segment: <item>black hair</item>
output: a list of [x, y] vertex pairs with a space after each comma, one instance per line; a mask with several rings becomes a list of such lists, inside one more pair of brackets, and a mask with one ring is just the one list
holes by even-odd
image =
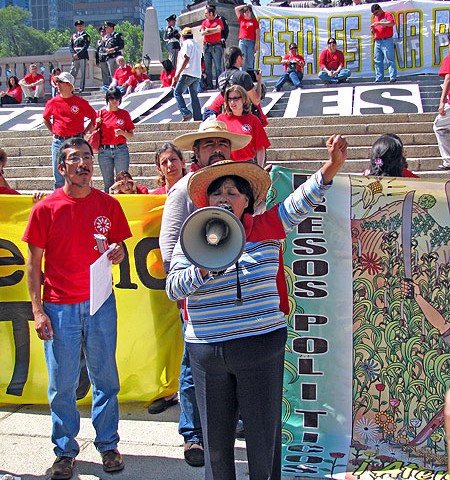
[[373, 13], [378, 10], [381, 9], [380, 5], [378, 4], [373, 4], [371, 7], [371, 13]]
[[93, 157], [94, 154], [91, 145], [84, 139], [80, 137], [71, 137], [63, 142], [60, 146], [59, 150], [58, 159], [58, 165], [65, 167], [66, 154], [65, 150], [71, 147], [78, 147], [82, 145], [86, 145], [89, 147], [90, 153]]
[[107, 105], [110, 99], [118, 99], [120, 105], [122, 98], [122, 94], [120, 90], [116, 87], [110, 87], [106, 92], [105, 98], [106, 102]]
[[12, 88], [12, 86], [10, 82], [11, 79], [13, 79], [15, 80], [15, 84], [14, 88], [18, 86], [19, 86], [19, 81], [17, 77], [18, 76], [13, 75], [9, 77], [7, 81], [7, 89]]
[[214, 13], [215, 15], [216, 11], [216, 6], [212, 5], [206, 5], [206, 7], [205, 7], [207, 12], [210, 13]]
[[403, 144], [399, 137], [394, 134], [385, 134], [375, 141], [372, 147], [370, 163], [369, 175], [396, 177], [401, 177], [406, 161], [403, 155]]
[[220, 188], [226, 180], [231, 180], [234, 184], [239, 192], [247, 196], [248, 200], [248, 205], [245, 209], [243, 213], [248, 213], [253, 215], [254, 211], [254, 200], [255, 202], [254, 194], [252, 188], [250, 184], [247, 180], [240, 176], [234, 175], [227, 175], [218, 178], [213, 181], [208, 187], [207, 192], [208, 197], [214, 192]]
[[239, 47], [235, 46], [230, 46], [232, 47], [227, 48], [224, 53], [224, 59], [225, 69], [229, 69], [233, 67], [236, 62], [238, 57], [243, 54], [241, 49]]
[[170, 59], [166, 59], [161, 62], [161, 63], [165, 71], [169, 74], [171, 73], [174, 67], [172, 62]]

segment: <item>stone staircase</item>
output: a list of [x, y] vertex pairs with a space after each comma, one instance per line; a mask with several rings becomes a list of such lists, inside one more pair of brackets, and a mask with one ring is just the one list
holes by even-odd
[[[450, 172], [441, 172], [437, 168], [441, 161], [432, 125], [436, 113], [403, 114], [339, 117], [270, 118], [267, 130], [272, 146], [267, 152], [267, 163], [313, 171], [319, 168], [327, 157], [325, 142], [331, 134], [338, 133], [345, 135], [349, 143], [348, 158], [342, 172], [360, 174], [368, 165], [371, 145], [383, 133], [395, 133], [400, 135], [406, 148], [409, 168], [424, 178], [450, 178]], [[25, 193], [36, 191], [51, 191], [53, 184], [50, 153], [51, 137], [49, 132], [40, 130], [21, 132], [6, 131], [0, 132], [0, 144], [8, 153], [8, 164], [5, 170], [5, 175], [11, 187]], [[155, 186], [156, 170], [154, 164], [154, 153], [163, 142], [172, 141], [177, 135], [198, 129], [198, 123], [173, 123], [163, 124], [148, 124], [136, 127], [135, 136], [129, 144], [131, 155], [130, 172], [139, 183], [151, 187]], [[102, 189], [102, 181], [99, 169], [96, 164], [94, 175], [94, 186]], [[186, 153], [187, 161], [190, 156]]]

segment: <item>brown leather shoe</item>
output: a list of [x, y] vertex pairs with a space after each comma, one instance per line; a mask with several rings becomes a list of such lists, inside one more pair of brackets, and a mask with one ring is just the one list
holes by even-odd
[[75, 458], [63, 456], [61, 457], [57, 457], [54, 462], [51, 468], [51, 480], [68, 480], [72, 477], [75, 460]]
[[102, 460], [103, 466], [103, 470], [106, 472], [117, 472], [123, 470], [125, 466], [121, 455], [117, 449], [109, 450], [101, 453]]
[[184, 449], [184, 457], [187, 464], [193, 467], [200, 467], [204, 466], [204, 450], [202, 442], [185, 442]]

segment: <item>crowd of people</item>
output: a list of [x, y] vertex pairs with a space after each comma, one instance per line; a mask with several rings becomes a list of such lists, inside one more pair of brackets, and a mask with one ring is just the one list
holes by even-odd
[[[213, 7], [207, 6], [202, 27], [207, 84], [221, 91], [213, 103], [204, 109], [203, 121], [195, 132], [185, 133], [161, 146], [155, 154], [158, 188], [151, 190], [132, 179], [128, 143], [133, 137], [135, 127], [128, 112], [119, 106], [124, 95], [149, 79], [141, 62], [127, 67], [120, 50], [124, 47], [111, 22], [106, 22], [103, 48], [98, 51], [98, 59], [109, 79], [105, 93], [106, 106], [96, 113], [86, 100], [75, 94], [76, 74], [83, 71], [84, 56], [82, 48], [90, 41], [82, 21], [75, 22], [77, 30], [73, 37], [74, 59], [71, 72], [55, 72], [52, 79], [56, 94], [46, 104], [42, 120], [53, 136], [51, 149], [55, 191], [34, 205], [23, 239], [28, 245], [27, 275], [36, 332], [43, 342], [49, 378], [48, 394], [52, 419], [52, 438], [56, 458], [51, 468], [51, 479], [71, 479], [79, 446], [76, 440], [80, 419], [75, 404], [83, 350], [92, 386], [92, 421], [96, 432], [95, 443], [106, 472], [122, 471], [125, 463], [118, 449], [118, 394], [120, 387], [116, 361], [117, 316], [113, 292], [96, 313], [90, 313], [89, 267], [101, 255], [94, 237], [101, 233], [110, 246], [106, 254], [114, 265], [124, 260], [124, 242], [132, 234], [116, 194], [167, 194], [160, 232], [160, 247], [167, 278], [166, 294], [179, 304], [185, 347], [182, 361], [178, 393], [157, 399], [147, 410], [155, 415], [180, 402], [179, 434], [183, 436], [185, 462], [194, 467], [205, 466], [205, 480], [235, 478], [234, 441], [239, 417], [244, 425], [250, 478], [281, 480], [281, 421], [283, 365], [287, 331], [285, 320], [289, 305], [280, 249], [283, 240], [322, 200], [347, 157], [347, 139], [333, 134], [326, 143], [328, 158], [322, 167], [284, 201], [268, 211], [256, 207], [264, 202], [271, 182], [264, 163], [270, 142], [264, 128], [269, 123], [260, 106], [262, 90], [261, 74], [256, 72], [256, 83], [248, 71], [255, 65], [245, 60], [258, 49], [257, 24], [249, 6], [236, 6], [236, 14], [241, 26], [239, 45], [227, 48], [222, 59], [223, 43], [220, 34], [223, 24]], [[196, 265], [188, 258], [179, 240], [181, 227], [191, 213], [208, 205], [231, 210], [245, 231], [245, 254], [233, 265], [219, 272]], [[160, 82], [170, 82], [184, 120], [202, 120], [202, 114], [197, 97], [202, 52], [188, 26], [178, 35], [171, 15], [165, 37], [174, 53], [167, 62]], [[402, 140], [394, 134], [384, 134], [374, 143], [366, 175], [411, 177]], [[321, 58], [321, 81], [332, 83], [345, 82], [351, 73], [345, 69], [334, 38], [330, 38]], [[285, 73], [277, 84], [277, 91], [287, 80], [300, 87], [304, 60], [292, 42], [284, 59]], [[12, 92], [21, 86], [27, 99], [39, 98], [42, 83], [35, 64], [23, 84], [14, 76], [7, 86], [11, 93], [0, 97], [16, 98]], [[94, 151], [84, 136], [95, 130], [99, 131], [98, 161], [104, 182], [104, 192], [92, 187]], [[449, 54], [439, 73], [445, 78], [439, 114], [443, 119], [448, 108], [450, 85]], [[0, 194], [15, 194], [4, 177], [7, 154], [0, 147]], [[390, 27], [380, 20], [384, 13], [377, 3], [371, 7], [376, 19], [371, 27], [374, 33]], [[188, 89], [193, 112], [188, 111], [182, 94]], [[183, 150], [192, 152], [188, 173]], [[44, 257], [44, 290], [41, 298], [41, 271]], [[443, 167], [450, 168], [450, 156], [443, 156]], [[440, 147], [445, 153], [446, 139], [441, 138]], [[388, 55], [385, 40], [379, 50]], [[390, 70], [390, 80], [396, 79], [396, 71]], [[96, 220], [104, 218], [100, 231]], [[240, 271], [239, 290], [235, 278]], [[215, 63], [215, 77], [209, 68]]]

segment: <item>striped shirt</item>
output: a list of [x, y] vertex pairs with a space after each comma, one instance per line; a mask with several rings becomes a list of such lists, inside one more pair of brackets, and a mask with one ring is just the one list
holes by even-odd
[[[203, 278], [198, 267], [191, 264], [184, 255], [179, 241], [174, 248], [170, 270], [166, 283], [166, 290], [169, 297], [174, 300], [187, 298], [188, 321], [185, 334], [185, 341], [192, 343], [206, 343], [223, 341], [267, 333], [286, 326], [284, 315], [279, 309], [280, 299], [277, 288], [276, 279], [279, 263], [279, 251], [282, 241], [277, 238], [254, 242], [248, 241], [243, 254], [239, 260], [239, 274], [242, 290], [242, 305], [236, 305], [236, 265], [231, 266], [221, 275], [210, 274]], [[274, 207], [278, 209], [278, 219], [287, 235], [298, 225], [302, 222], [310, 211], [323, 201], [324, 192], [331, 185], [324, 185], [320, 170], [300, 186], [283, 202]]]

